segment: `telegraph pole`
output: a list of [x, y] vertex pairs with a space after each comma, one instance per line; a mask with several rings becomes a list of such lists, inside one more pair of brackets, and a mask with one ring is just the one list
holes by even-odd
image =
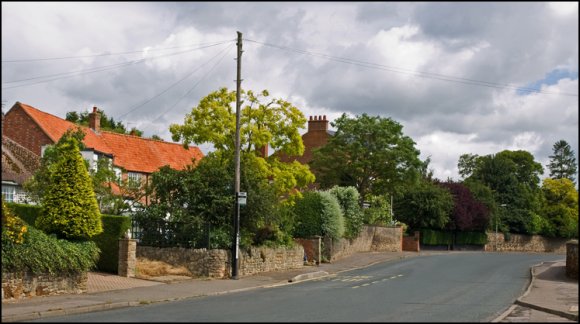
[[237, 34], [237, 74], [236, 87], [237, 85], [236, 94], [236, 122], [235, 155], [235, 182], [234, 186], [235, 194], [234, 223], [234, 241], [232, 245], [232, 251], [231, 255], [232, 263], [232, 279], [237, 280], [238, 278], [238, 262], [239, 240], [240, 235], [239, 232], [239, 223], [240, 205], [239, 201], [240, 181], [240, 109], [241, 103], [240, 99], [241, 91], [241, 66], [242, 44], [242, 33], [238, 31]]

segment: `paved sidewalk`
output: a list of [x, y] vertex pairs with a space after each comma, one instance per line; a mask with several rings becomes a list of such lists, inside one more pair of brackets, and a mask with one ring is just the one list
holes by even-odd
[[[383, 262], [398, 260], [416, 256], [437, 254], [449, 252], [428, 251], [424, 252], [370, 252], [358, 253], [331, 263], [324, 263], [319, 266], [308, 266], [293, 270], [261, 273], [253, 276], [241, 277], [237, 280], [225, 279], [193, 279], [186, 277], [175, 276], [157, 277], [156, 281], [122, 277], [103, 273], [90, 273], [87, 284], [87, 294], [38, 297], [16, 301], [2, 300], [2, 322], [22, 321], [125, 307], [134, 306], [158, 302], [179, 300], [199, 296], [217, 295], [226, 293], [277, 286], [334, 274]], [[516, 305], [497, 318], [494, 322], [507, 322], [564, 321], [578, 320], [578, 281], [573, 281], [561, 276], [562, 262], [550, 262], [534, 268], [532, 272], [533, 278], [530, 287], [524, 296], [519, 298]], [[522, 309], [531, 311], [522, 315]], [[535, 320], [537, 313], [541, 315], [539, 320]], [[545, 319], [552, 316], [549, 321]]]

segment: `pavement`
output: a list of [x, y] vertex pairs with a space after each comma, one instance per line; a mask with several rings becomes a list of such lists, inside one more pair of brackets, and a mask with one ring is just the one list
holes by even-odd
[[[129, 278], [103, 273], [89, 272], [86, 293], [36, 297], [20, 300], [2, 300], [2, 322], [15, 322], [119, 308], [137, 306], [159, 302], [174, 301], [188, 298], [215, 295], [292, 284], [298, 282], [337, 274], [342, 272], [365, 267], [378, 263], [399, 260], [411, 257], [453, 252], [443, 252], [366, 252], [358, 253], [330, 263], [323, 263], [317, 266], [305, 266], [299, 269], [283, 271], [264, 272], [257, 275], [241, 276], [237, 280], [227, 279], [192, 278], [179, 276], [169, 276], [157, 277], [152, 280]], [[527, 290], [514, 304], [491, 322], [578, 322], [578, 280], [571, 280], [565, 276], [565, 260], [540, 264], [531, 268], [531, 280]]]

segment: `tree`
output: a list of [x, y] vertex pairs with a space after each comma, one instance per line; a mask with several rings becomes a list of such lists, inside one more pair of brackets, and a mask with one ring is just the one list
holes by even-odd
[[546, 178], [543, 182], [542, 190], [545, 198], [545, 204], [542, 211], [542, 215], [546, 222], [543, 234], [550, 236], [555, 236], [567, 238], [578, 238], [578, 192], [575, 188], [573, 182], [567, 178], [554, 179]]
[[539, 188], [539, 176], [544, 172], [541, 164], [537, 163], [529, 152], [523, 151], [504, 151], [499, 153], [478, 157], [476, 163], [476, 167], [470, 177], [465, 180], [480, 182], [489, 188], [493, 193], [496, 206], [505, 205], [505, 210], [501, 212], [501, 221], [511, 232], [527, 234], [534, 234], [538, 232], [537, 222], [541, 206], [541, 192]]
[[564, 140], [560, 140], [554, 144], [553, 149], [553, 155], [549, 156], [550, 158], [550, 162], [548, 166], [550, 170], [550, 177], [556, 179], [569, 178], [575, 185], [575, 178], [577, 170], [577, 166], [575, 157], [573, 151], [568, 143]]
[[311, 165], [321, 188], [330, 188], [335, 185], [344, 186], [354, 186], [360, 194], [361, 204], [370, 195], [394, 194], [401, 191], [404, 187], [417, 181], [420, 175], [420, 169], [424, 166], [419, 159], [419, 152], [415, 147], [414, 141], [402, 133], [402, 125], [389, 118], [373, 117], [364, 114], [355, 118], [350, 118], [345, 113], [331, 124], [338, 129], [336, 133], [331, 137], [326, 145], [314, 151], [314, 156]]
[[[250, 153], [259, 156], [258, 150], [266, 145], [276, 151], [280, 151], [288, 155], [302, 155], [304, 151], [304, 146], [298, 130], [305, 125], [306, 119], [300, 110], [285, 100], [273, 98], [268, 100], [269, 94], [265, 89], [259, 95], [250, 90], [242, 92], [244, 105], [240, 108], [240, 152]], [[191, 143], [199, 144], [212, 143], [216, 151], [233, 153], [235, 149], [236, 114], [235, 109], [236, 91], [230, 91], [226, 88], [222, 88], [201, 99], [199, 104], [186, 116], [183, 125], [171, 124], [170, 129], [174, 141], [183, 141], [185, 148]], [[298, 163], [281, 163], [273, 154], [271, 156], [263, 159], [267, 167], [263, 170], [269, 172], [266, 176], [271, 177], [273, 184], [281, 195], [296, 193], [293, 188], [305, 188], [314, 181], [314, 176], [307, 167]]]
[[[120, 122], [116, 122], [113, 117], [108, 117], [103, 110], [97, 109], [97, 111], [100, 115], [100, 128], [103, 130], [109, 131], [122, 134], [131, 134], [133, 131], [135, 136], [142, 136], [143, 131], [139, 130], [134, 127], [131, 131], [127, 131], [126, 127]], [[71, 111], [66, 113], [65, 120], [72, 122], [78, 125], [87, 126], [89, 125], [89, 112], [86, 111], [80, 112]]]
[[57, 154], [53, 163], [48, 166], [47, 182], [46, 191], [41, 199], [42, 206], [40, 215], [37, 219], [35, 225], [47, 233], [54, 234], [61, 238], [86, 240], [102, 232], [101, 216], [87, 167], [80, 153], [78, 140], [68, 132], [56, 143], [54, 150]]
[[439, 185], [448, 190], [452, 194], [454, 204], [450, 221], [447, 227], [452, 230], [467, 231], [485, 231], [489, 223], [489, 211], [483, 203], [476, 200], [468, 187], [461, 183], [447, 182], [439, 183]]
[[411, 229], [416, 230], [421, 228], [442, 229], [447, 225], [450, 220], [450, 215], [453, 209], [453, 198], [450, 192], [446, 189], [427, 181], [423, 181], [417, 185], [407, 188], [400, 198], [396, 199], [393, 206], [394, 212], [398, 220], [403, 222], [408, 225]]
[[477, 170], [477, 163], [479, 156], [476, 154], [462, 154], [459, 158], [458, 164], [458, 168], [459, 174], [463, 179], [470, 177], [473, 173], [476, 168]]

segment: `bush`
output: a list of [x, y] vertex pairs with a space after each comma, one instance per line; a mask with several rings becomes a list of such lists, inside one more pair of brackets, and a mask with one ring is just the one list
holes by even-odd
[[48, 182], [46, 186], [46, 192], [42, 198], [42, 208], [40, 217], [36, 219], [35, 226], [47, 233], [56, 234], [59, 238], [78, 239], [88, 239], [102, 232], [102, 223], [101, 216], [89, 173], [80, 152], [78, 141], [66, 132], [56, 145], [55, 149], [58, 153], [56, 160], [48, 168]]
[[103, 231], [101, 234], [94, 236], [91, 240], [96, 243], [96, 244], [101, 251], [101, 254], [96, 266], [99, 271], [114, 273], [114, 274], [118, 273], [119, 241], [131, 227], [131, 218], [126, 216], [106, 215], [102, 215], [103, 227]]
[[3, 227], [2, 236], [2, 272], [29, 272], [33, 274], [43, 274], [45, 273], [54, 274], [78, 273], [90, 271], [95, 265], [99, 257], [100, 251], [96, 244], [90, 241], [80, 242], [72, 242], [62, 239], [58, 239], [54, 236], [50, 236], [33, 227], [29, 227], [27, 236], [23, 243], [19, 244], [12, 242]]
[[303, 198], [298, 200], [294, 206], [294, 212], [296, 216], [296, 224], [294, 230], [294, 237], [306, 238], [318, 235], [323, 236], [327, 236], [333, 238], [339, 238], [343, 236], [344, 232], [344, 220], [340, 206], [336, 198], [328, 192], [305, 192]]
[[31, 205], [11, 203], [6, 203], [7, 207], [11, 209], [13, 213], [28, 224], [34, 226], [36, 219], [40, 216], [41, 207], [36, 205]]
[[345, 225], [345, 231], [344, 236], [347, 238], [356, 238], [360, 232], [364, 223], [363, 214], [359, 204], [360, 195], [354, 186], [344, 187], [335, 186], [328, 191], [338, 200], [344, 217]]
[[420, 240], [422, 244], [429, 245], [447, 245], [452, 244], [453, 239], [452, 232], [432, 230], [433, 229], [420, 229]]
[[486, 233], [480, 232], [457, 232], [456, 235], [455, 239], [455, 243], [459, 245], [483, 245], [487, 244], [487, 237]]

